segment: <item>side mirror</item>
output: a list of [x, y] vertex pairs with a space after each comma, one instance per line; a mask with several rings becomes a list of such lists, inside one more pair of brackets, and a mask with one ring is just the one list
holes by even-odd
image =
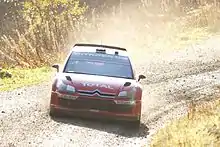
[[59, 65], [58, 64], [54, 64], [53, 66], [52, 64], [52, 67], [57, 69], [57, 72], [59, 72]]
[[138, 80], [139, 82], [141, 79], [145, 79], [147, 77], [143, 75], [139, 75]]

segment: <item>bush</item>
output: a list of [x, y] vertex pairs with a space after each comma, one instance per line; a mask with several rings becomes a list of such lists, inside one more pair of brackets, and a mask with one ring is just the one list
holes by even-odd
[[[83, 42], [106, 43], [108, 44], [113, 42], [114, 45], [121, 45], [126, 47], [143, 48], [145, 52], [148, 49], [155, 51], [155, 49], [163, 48], [163, 50], [170, 48], [174, 48], [174, 44], [184, 44], [185, 40], [197, 40], [197, 34], [202, 34], [206, 35], [207, 31], [218, 32], [220, 21], [219, 17], [220, 11], [219, 6], [219, 2], [215, 1], [202, 0], [198, 1], [192, 0], [181, 0], [177, 1], [173, 0], [89, 0], [21, 0], [25, 2], [14, 1], [14, 3], [7, 6], [12, 12], [8, 13], [4, 18], [3, 26], [0, 30], [1, 37], [0, 40], [0, 60], [0, 65], [4, 66], [18, 66], [37, 67], [50, 64], [52, 62], [58, 62], [67, 53], [67, 49], [76, 42]], [[83, 1], [88, 2], [90, 9], [84, 4], [79, 3]], [[187, 36], [189, 31], [194, 36]], [[154, 44], [156, 40], [158, 43]], [[0, 1], [0, 7], [2, 2]], [[1, 21], [1, 13], [0, 18]]]
[[70, 31], [72, 33], [75, 29], [75, 23], [81, 23], [83, 19], [83, 15], [87, 7], [84, 5], [80, 5], [79, 0], [28, 0], [23, 3], [23, 9], [20, 10], [19, 13], [22, 17], [26, 23], [20, 28], [15, 28], [13, 37], [10, 35], [4, 35], [0, 38], [2, 39], [1, 44], [2, 48], [0, 53], [4, 55], [7, 59], [11, 61], [10, 63], [15, 63], [19, 66], [35, 67], [47, 64], [50, 64], [51, 61], [59, 60], [62, 53], [69, 43], [67, 39]]

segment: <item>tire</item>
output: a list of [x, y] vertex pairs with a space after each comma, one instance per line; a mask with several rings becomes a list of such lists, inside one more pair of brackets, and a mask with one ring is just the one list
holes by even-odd
[[54, 108], [50, 108], [49, 113], [50, 117], [54, 118], [52, 117], [58, 117], [58, 115]]
[[139, 120], [135, 120], [137, 121], [132, 122], [132, 126], [131, 127], [136, 130], [139, 130], [140, 128], [141, 121]]
[[128, 128], [135, 131], [140, 129], [140, 127], [141, 121], [139, 120], [134, 120], [136, 121], [127, 122], [128, 125], [127, 126]]

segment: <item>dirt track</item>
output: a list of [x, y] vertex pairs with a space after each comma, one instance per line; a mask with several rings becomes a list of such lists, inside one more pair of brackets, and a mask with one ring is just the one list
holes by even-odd
[[10, 92], [0, 92], [0, 146], [83, 146], [127, 146], [143, 146], [150, 142], [150, 134], [159, 128], [170, 119], [178, 117], [186, 113], [186, 105], [191, 99], [210, 100], [220, 94], [217, 87], [220, 83], [219, 64], [220, 49], [218, 49], [216, 44], [220, 41], [219, 37], [214, 37], [206, 42], [198, 45], [198, 46], [167, 55], [163, 54], [154, 57], [150, 56], [145, 58], [149, 59], [136, 64], [137, 73], [144, 73], [148, 78], [142, 82], [144, 87], [142, 124], [139, 132], [133, 132], [128, 129], [123, 127], [119, 124], [113, 124], [101, 122], [75, 119], [69, 120], [65, 119], [53, 120], [48, 116], [48, 111], [50, 91], [50, 83], [46, 83], [30, 87], [20, 89]]

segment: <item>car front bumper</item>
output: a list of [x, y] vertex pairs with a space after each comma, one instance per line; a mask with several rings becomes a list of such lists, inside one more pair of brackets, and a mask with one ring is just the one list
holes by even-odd
[[115, 100], [109, 100], [105, 99], [105, 100], [98, 98], [90, 98], [86, 97], [82, 98], [82, 97], [75, 100], [67, 100], [60, 97], [54, 92], [52, 92], [51, 96], [50, 107], [50, 111], [56, 115], [61, 115], [75, 116], [93, 118], [109, 119], [118, 120], [136, 121], [140, 120], [141, 112], [141, 101], [137, 101], [135, 105], [130, 105], [124, 104], [126, 105], [117, 104], [113, 101]]
[[95, 110], [89, 109], [91, 110], [79, 109], [66, 108], [64, 107], [51, 104], [50, 107], [50, 111], [51, 111], [57, 115], [62, 116], [73, 116], [86, 118], [110, 120], [114, 120], [129, 121], [136, 121], [140, 120], [140, 115], [128, 114], [123, 114], [115, 113], [104, 111]]

